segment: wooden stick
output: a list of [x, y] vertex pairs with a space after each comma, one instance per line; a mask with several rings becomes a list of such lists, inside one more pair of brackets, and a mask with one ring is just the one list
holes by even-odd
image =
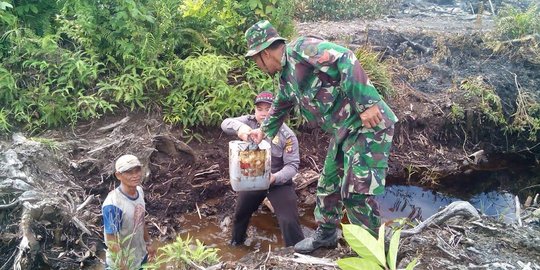
[[269, 198], [265, 198], [263, 202], [270, 210], [273, 213], [275, 213], [274, 209], [271, 203], [268, 199]]
[[200, 220], [201, 219], [202, 219], [200, 211], [197, 203], [194, 205], [196, 205], [196, 209]]
[[491, 10], [493, 15], [496, 15], [493, 5], [491, 0], [488, 0], [490, 5]]
[[516, 207], [515, 213], [518, 222], [518, 226], [521, 227], [523, 226], [521, 218], [521, 208], [518, 196], [516, 194], [515, 199], [515, 209]]

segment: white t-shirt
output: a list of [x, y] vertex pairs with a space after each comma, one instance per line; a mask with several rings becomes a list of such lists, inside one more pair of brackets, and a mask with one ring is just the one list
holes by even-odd
[[[118, 236], [119, 241], [122, 242], [128, 237], [132, 237], [121, 245], [122, 250], [129, 251], [132, 258], [129, 269], [139, 269], [144, 258], [147, 255], [146, 244], [144, 240], [144, 225], [145, 207], [144, 194], [141, 187], [137, 186], [137, 195], [134, 199], [123, 193], [119, 187], [109, 192], [104, 202], [102, 207], [104, 230], [104, 234], [112, 234]], [[110, 267], [113, 263], [111, 255], [109, 251], [106, 252], [106, 262]]]

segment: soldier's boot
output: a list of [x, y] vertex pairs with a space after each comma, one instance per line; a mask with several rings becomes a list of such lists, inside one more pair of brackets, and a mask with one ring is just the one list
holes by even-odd
[[319, 226], [311, 237], [306, 238], [303, 240], [297, 243], [294, 247], [295, 252], [301, 253], [305, 254], [310, 253], [319, 248], [324, 247], [329, 248], [333, 248], [337, 247], [337, 242], [338, 242], [336, 229], [326, 229]]

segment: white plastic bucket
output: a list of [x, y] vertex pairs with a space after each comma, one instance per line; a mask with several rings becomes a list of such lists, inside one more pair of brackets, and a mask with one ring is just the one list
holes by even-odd
[[268, 142], [263, 141], [258, 145], [259, 149], [255, 150], [249, 150], [249, 143], [239, 140], [229, 141], [229, 162], [230, 182], [234, 191], [244, 191], [265, 190], [269, 188], [271, 171], [271, 146]]

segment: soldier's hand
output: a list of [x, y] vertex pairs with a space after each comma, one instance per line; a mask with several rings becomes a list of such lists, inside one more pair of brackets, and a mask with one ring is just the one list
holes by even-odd
[[254, 142], [258, 145], [263, 139], [265, 134], [264, 133], [261, 129], [255, 129], [250, 131], [249, 135]]
[[377, 105], [375, 105], [365, 110], [364, 112], [360, 113], [360, 118], [362, 122], [364, 127], [368, 128], [372, 128], [374, 127], [382, 121], [383, 117]]
[[247, 142], [249, 137], [249, 135], [252, 130], [249, 126], [245, 125], [242, 125], [239, 129], [237, 133], [237, 136], [243, 141]]

